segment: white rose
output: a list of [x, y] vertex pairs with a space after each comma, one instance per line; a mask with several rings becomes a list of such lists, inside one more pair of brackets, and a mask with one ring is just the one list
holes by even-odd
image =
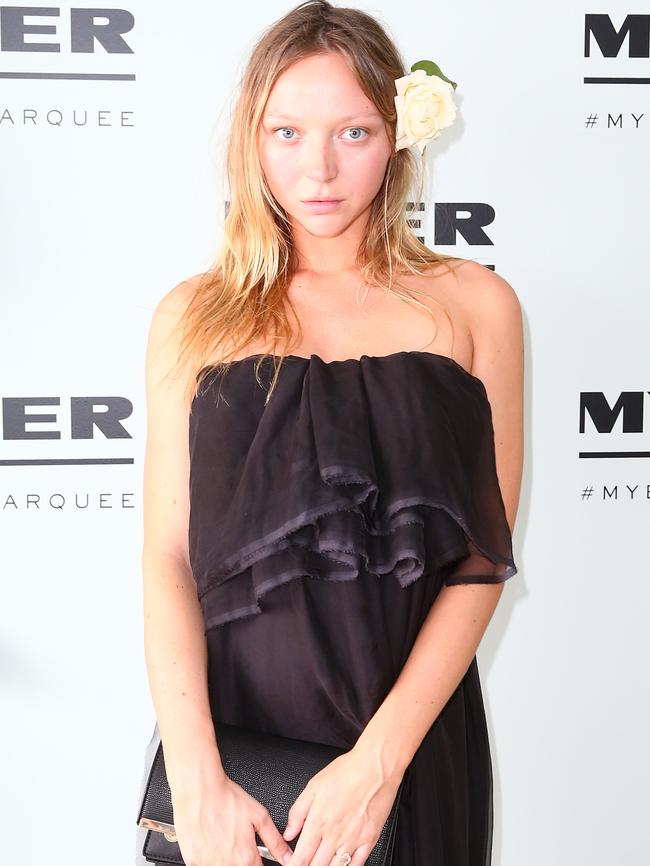
[[428, 75], [424, 69], [417, 69], [407, 75], [395, 80], [397, 94], [394, 98], [397, 114], [396, 141], [396, 150], [416, 144], [422, 154], [427, 143], [439, 137], [441, 129], [448, 127], [454, 122], [456, 115], [456, 107], [453, 100], [454, 88], [448, 82], [436, 75]]

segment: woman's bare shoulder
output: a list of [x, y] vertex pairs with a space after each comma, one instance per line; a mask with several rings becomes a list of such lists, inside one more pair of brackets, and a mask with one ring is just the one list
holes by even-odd
[[471, 259], [456, 258], [449, 263], [453, 271], [448, 271], [444, 263], [436, 263], [426, 270], [421, 278], [422, 282], [420, 287], [439, 299], [443, 298], [449, 301], [469, 327], [472, 333], [478, 336], [481, 329], [491, 329], [494, 325], [498, 328], [500, 320], [517, 318], [520, 310], [519, 299], [513, 286], [502, 276], [494, 270]]
[[[147, 341], [146, 362], [147, 377], [150, 382], [162, 383], [170, 372], [174, 368], [179, 356], [182, 331], [179, 327], [182, 317], [199, 284], [202, 274], [197, 274], [181, 281], [163, 295], [158, 301], [151, 317]], [[188, 371], [184, 371], [185, 378], [189, 375]]]
[[201, 280], [203, 274], [197, 274], [181, 281], [159, 298], [152, 315], [150, 325], [149, 342], [157, 346], [163, 343], [169, 346], [169, 350], [173, 355], [179, 347], [172, 347], [169, 342], [173, 340], [173, 335], [179, 336], [177, 327]]
[[437, 301], [443, 303], [454, 324], [454, 332], [459, 335], [460, 343], [458, 350], [462, 359], [475, 371], [485, 372], [486, 366], [493, 364], [496, 352], [509, 358], [509, 363], [514, 366], [521, 364], [522, 330], [522, 314], [519, 299], [513, 286], [497, 272], [471, 259], [454, 258], [450, 263], [451, 271], [441, 262], [434, 263], [419, 277], [417, 286]]
[[154, 311], [154, 315], [160, 314], [177, 318], [181, 315], [194, 295], [205, 275], [202, 273], [191, 276], [181, 281], [163, 295], [159, 300]]
[[466, 260], [458, 271], [460, 279], [459, 297], [475, 341], [490, 333], [500, 335], [507, 333], [508, 329], [520, 325], [521, 305], [515, 289], [504, 277], [494, 270], [471, 260]]

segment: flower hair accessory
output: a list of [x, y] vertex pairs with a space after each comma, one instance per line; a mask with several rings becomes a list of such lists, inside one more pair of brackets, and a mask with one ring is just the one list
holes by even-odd
[[439, 137], [441, 129], [451, 126], [456, 116], [456, 106], [453, 100], [453, 94], [457, 84], [446, 77], [434, 61], [422, 60], [413, 64], [409, 74], [395, 80], [397, 94], [394, 98], [397, 114], [396, 139], [396, 151], [416, 144], [422, 154], [428, 142]]

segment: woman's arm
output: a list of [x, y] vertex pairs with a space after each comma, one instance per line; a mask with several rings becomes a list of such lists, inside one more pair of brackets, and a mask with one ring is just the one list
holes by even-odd
[[159, 554], [145, 550], [142, 559], [144, 594], [144, 644], [149, 683], [157, 720], [165, 750], [165, 766], [170, 787], [177, 798], [197, 793], [199, 781], [206, 782], [223, 775], [208, 698], [207, 685], [207, 658], [203, 623], [191, 572], [184, 561], [169, 554]]
[[504, 585], [472, 584], [442, 587], [422, 626], [407, 660], [394, 685], [357, 740], [353, 750], [365, 756], [365, 760], [379, 765], [383, 776], [402, 775], [407, 768], [424, 737], [465, 674], [498, 602]]
[[145, 373], [147, 405], [147, 435], [144, 466], [144, 536], [142, 556], [144, 626], [144, 647], [150, 689], [165, 753], [166, 770], [172, 791], [180, 797], [186, 789], [196, 792], [198, 779], [213, 779], [223, 773], [210, 710], [207, 686], [207, 655], [203, 621], [189, 562], [188, 545], [189, 493], [188, 410], [183, 403], [184, 380], [167, 376], [177, 358], [179, 340], [175, 329], [192, 283], [181, 283], [160, 301], [152, 318], [147, 346]]
[[[427, 732], [459, 684], [475, 654], [504, 588], [504, 583], [444, 585], [432, 606], [397, 681], [358, 739], [355, 750], [378, 763], [388, 775], [405, 771]], [[523, 465], [523, 403], [524, 357], [521, 309], [515, 291], [502, 277], [474, 263], [465, 273], [463, 288], [466, 295], [474, 347], [473, 373], [484, 382], [491, 405], [498, 479], [511, 532], [514, 528], [519, 499]]]
[[144, 475], [144, 541], [142, 555], [144, 603], [144, 645], [149, 682], [164, 751], [166, 771], [172, 797], [176, 835], [184, 862], [202, 866], [260, 866], [262, 862], [256, 841], [256, 832], [278, 863], [292, 853], [266, 808], [226, 775], [220, 757], [208, 691], [207, 648], [204, 621], [189, 560], [189, 409], [184, 398], [185, 382], [181, 376], [168, 375], [178, 357], [179, 343], [176, 325], [194, 287], [193, 280], [180, 284], [162, 299], [155, 311], [150, 328], [146, 358], [147, 434]]

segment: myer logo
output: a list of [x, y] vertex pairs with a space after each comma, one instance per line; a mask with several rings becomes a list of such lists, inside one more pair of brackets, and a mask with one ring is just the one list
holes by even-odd
[[592, 42], [597, 44], [600, 54], [604, 57], [618, 57], [625, 43], [627, 46], [627, 58], [650, 58], [650, 14], [628, 14], [621, 25], [617, 29], [608, 14], [585, 14], [585, 30], [584, 57], [591, 57]]
[[[42, 18], [55, 19], [60, 18], [60, 9], [56, 7], [0, 6], [0, 49], [4, 52], [55, 52], [68, 51], [72, 53], [94, 53], [97, 44], [108, 54], [130, 54], [134, 52], [122, 36], [134, 28], [134, 16], [129, 11], [121, 9], [73, 8], [69, 9], [69, 27], [65, 27], [70, 43], [62, 46], [59, 32], [64, 29], [59, 23], [36, 23], [25, 19]], [[52, 40], [29, 41], [30, 34], [49, 35]]]
[[[37, 411], [39, 407], [57, 407], [61, 405], [59, 397], [3, 397], [2, 402], [2, 440], [15, 442], [57, 440], [65, 439], [74, 441], [87, 440], [105, 440], [133, 439], [132, 435], [122, 422], [132, 416], [133, 404], [127, 398], [116, 396], [98, 396], [94, 397], [71, 397], [66, 418], [62, 420], [58, 412]], [[1, 466], [30, 465], [63, 465], [133, 463], [133, 458], [118, 457], [84, 458], [71, 456], [64, 458], [48, 458], [42, 457], [0, 459]]]
[[[650, 14], [628, 14], [619, 27], [614, 24], [608, 13], [585, 14], [584, 43], [584, 57], [595, 60], [599, 58], [639, 59], [650, 60]], [[585, 77], [583, 83], [594, 84], [650, 84], [650, 77], [634, 76], [609, 75]]]
[[[612, 406], [601, 391], [588, 391], [580, 394], [579, 433], [594, 432], [602, 434], [621, 433], [641, 434], [645, 432], [644, 423], [644, 412], [650, 391], [622, 391]], [[606, 451], [580, 451], [578, 457], [599, 458], [621, 458], [650, 457], [650, 450], [608, 450]], [[590, 430], [586, 431], [588, 416], [591, 422]]]
[[637, 391], [622, 392], [612, 407], [602, 392], [592, 392], [582, 392], [580, 396], [580, 432], [585, 433], [585, 419], [588, 414], [596, 431], [600, 433], [611, 433], [617, 421], [621, 420], [619, 431], [625, 433], [644, 433], [644, 409], [647, 399], [648, 392]]
[[[71, 56], [76, 55], [133, 55], [134, 51], [123, 36], [133, 29], [135, 21], [133, 14], [126, 9], [80, 8], [71, 8], [64, 21], [59, 7], [0, 6], [0, 51], [6, 53]], [[35, 79], [135, 81], [134, 73], [84, 71], [53, 69], [51, 60], [47, 69], [25, 70], [0, 70], [0, 79]], [[29, 38], [38, 35], [37, 39]]]

